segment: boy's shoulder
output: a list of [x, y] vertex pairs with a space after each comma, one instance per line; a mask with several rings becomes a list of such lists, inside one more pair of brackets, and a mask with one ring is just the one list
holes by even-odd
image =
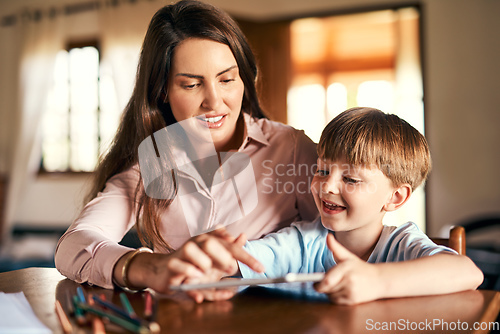
[[430, 240], [425, 233], [423, 233], [415, 223], [411, 222], [407, 222], [398, 226], [392, 226], [384, 225], [383, 230], [380, 237], [376, 247], [380, 246], [389, 245], [400, 245], [402, 244], [407, 246], [413, 241], [422, 239], [426, 239]]
[[408, 222], [398, 226], [386, 226], [385, 225], [378, 242], [368, 261], [372, 263], [383, 262], [395, 262], [413, 259], [431, 255], [441, 252], [447, 252], [456, 253], [447, 247], [437, 245], [422, 231], [418, 227], [414, 222]]
[[384, 225], [382, 234], [403, 235], [409, 233], [414, 233], [423, 234], [425, 235], [416, 224], [410, 221], [402, 224], [398, 226], [386, 225]]

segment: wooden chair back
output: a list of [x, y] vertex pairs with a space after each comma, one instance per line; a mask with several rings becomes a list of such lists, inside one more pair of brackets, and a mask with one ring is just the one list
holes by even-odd
[[450, 230], [449, 238], [430, 238], [435, 244], [446, 246], [456, 251], [461, 255], [465, 255], [466, 251], [466, 238], [465, 231], [464, 227], [460, 226], [453, 226]]

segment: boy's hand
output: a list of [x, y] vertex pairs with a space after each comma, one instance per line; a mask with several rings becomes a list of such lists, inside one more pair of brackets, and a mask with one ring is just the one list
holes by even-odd
[[368, 263], [362, 260], [339, 243], [332, 234], [328, 234], [327, 239], [327, 245], [332, 252], [337, 265], [327, 272], [324, 279], [320, 282], [315, 284], [315, 289], [319, 292], [327, 294], [330, 300], [336, 304], [347, 305], [351, 305], [370, 301], [379, 298], [379, 278], [377, 266]]

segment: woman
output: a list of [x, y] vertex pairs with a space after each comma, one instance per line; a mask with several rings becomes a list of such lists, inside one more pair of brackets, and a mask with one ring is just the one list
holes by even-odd
[[[152, 19], [142, 47], [135, 88], [125, 111], [113, 145], [96, 170], [96, 178], [83, 211], [59, 241], [55, 256], [56, 267], [64, 275], [73, 280], [111, 288], [115, 285], [132, 289], [151, 288], [159, 292], [168, 292], [168, 284], [177, 284], [215, 263], [219, 269], [229, 271], [224, 255], [226, 250], [258, 271], [258, 263], [240, 249], [245, 240], [243, 233], [252, 240], [287, 225], [296, 220], [313, 220], [318, 214], [309, 191], [309, 186], [317, 156], [314, 143], [300, 131], [266, 119], [259, 105], [255, 85], [257, 70], [253, 54], [242, 32], [228, 15], [210, 5], [195, 1], [182, 1], [159, 10]], [[175, 136], [196, 137], [198, 131], [189, 131], [183, 126], [191, 122], [208, 133], [213, 143], [211, 154], [198, 150], [207, 142], [175, 142]], [[136, 250], [117, 244], [135, 224], [143, 243], [156, 251], [143, 248]], [[227, 243], [214, 243], [203, 233], [223, 224], [228, 229], [211, 231]], [[164, 127], [170, 135], [173, 129], [181, 129], [174, 137], [162, 136]], [[236, 240], [231, 235], [240, 235]]]

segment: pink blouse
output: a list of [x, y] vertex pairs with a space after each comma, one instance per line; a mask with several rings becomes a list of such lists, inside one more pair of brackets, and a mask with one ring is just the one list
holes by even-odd
[[[250, 158], [254, 177], [249, 177], [248, 168], [234, 172], [232, 180], [223, 184], [213, 184], [209, 189], [192, 178], [191, 196], [178, 194], [162, 216], [161, 232], [163, 237], [173, 248], [177, 248], [194, 235], [211, 229], [221, 220], [228, 231], [235, 236], [244, 232], [249, 239], [256, 239], [299, 220], [313, 221], [318, 215], [310, 190], [311, 181], [316, 168], [316, 146], [303, 132], [286, 125], [265, 119], [255, 119], [244, 113], [247, 136], [237, 153], [243, 153]], [[139, 166], [137, 165], [109, 179], [103, 191], [85, 206], [81, 213], [58, 242], [55, 255], [55, 264], [60, 273], [73, 280], [80, 283], [86, 282], [106, 288], [113, 288], [112, 278], [113, 268], [118, 259], [132, 249], [118, 244], [123, 237], [135, 224], [135, 213], [132, 203], [135, 189], [140, 177]], [[196, 221], [196, 226], [203, 226], [203, 229], [193, 230], [191, 221]], [[240, 200], [235, 202], [229, 194], [238, 193]], [[245, 196], [255, 199], [249, 201]]]

